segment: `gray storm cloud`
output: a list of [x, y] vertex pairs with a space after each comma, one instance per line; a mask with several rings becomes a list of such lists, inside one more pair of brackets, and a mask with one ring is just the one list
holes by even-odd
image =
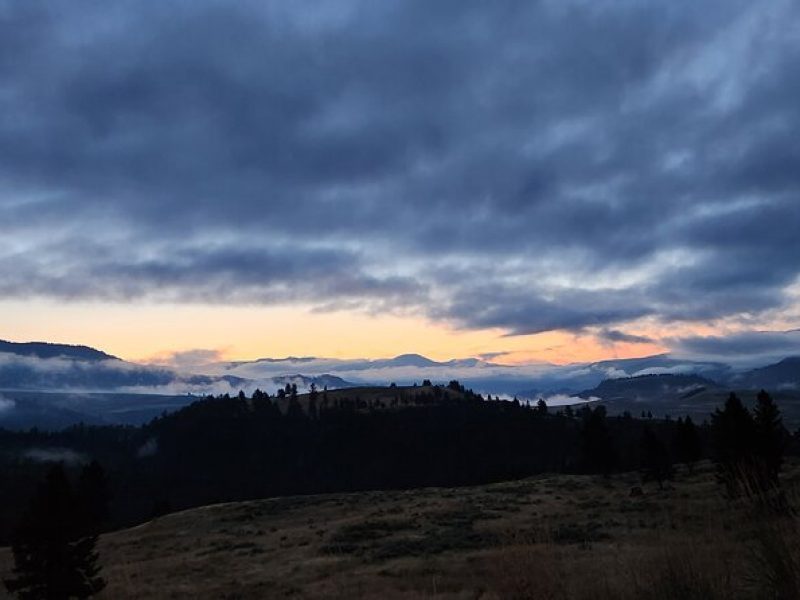
[[705, 3], [479, 2], [325, 2], [313, 10], [301, 4], [199, 1], [181, 4], [72, 2], [58, 4], [35, 1], [0, 4], [0, 235], [0, 293], [3, 297], [245, 303], [306, 302], [325, 310], [412, 311], [468, 328], [499, 327], [516, 334], [596, 328], [610, 341], [634, 341], [623, 324], [644, 316], [669, 322], [783, 311], [795, 301], [787, 291], [800, 275], [800, 177], [798, 79], [800, 5], [790, 0], [754, 3], [720, 0]]
[[779, 360], [788, 356], [800, 356], [800, 330], [788, 331], [746, 331], [717, 336], [693, 336], [666, 340], [674, 350], [675, 356], [692, 359], [702, 357], [711, 360], [718, 360], [741, 366], [758, 366]]

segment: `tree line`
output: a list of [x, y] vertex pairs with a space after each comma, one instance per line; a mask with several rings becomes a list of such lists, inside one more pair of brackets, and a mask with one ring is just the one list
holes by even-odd
[[[428, 385], [412, 390], [394, 387], [379, 398], [354, 391], [332, 394], [314, 389], [302, 400], [291, 384], [274, 398], [262, 392], [207, 398], [140, 428], [75, 427], [61, 432], [0, 432], [3, 488], [23, 487], [2, 505], [18, 571], [5, 585], [22, 598], [87, 597], [102, 588], [94, 543], [100, 530], [137, 522], [165, 512], [212, 503], [281, 495], [477, 484], [517, 478], [543, 472], [595, 473], [609, 476], [618, 471], [641, 470], [644, 479], [656, 481], [660, 487], [673, 476], [674, 464], [683, 463], [690, 471], [698, 460], [713, 458], [721, 485], [727, 495], [749, 494], [778, 487], [780, 468], [790, 437], [781, 423], [779, 410], [767, 393], [760, 393], [752, 414], [734, 394], [711, 417], [710, 422], [697, 425], [689, 418], [671, 421], [608, 416], [603, 405], [553, 410], [542, 401], [531, 407], [518, 401], [487, 400], [453, 381], [445, 387]], [[23, 460], [8, 460], [14, 453], [36, 445], [67, 448], [96, 460], [84, 466], [61, 464], [33, 468]], [[42, 595], [41, 585], [76, 589], [72, 596]], [[31, 486], [31, 472], [39, 472], [45, 482]], [[21, 508], [26, 485], [30, 503]], [[17, 506], [5, 504], [14, 496]]]

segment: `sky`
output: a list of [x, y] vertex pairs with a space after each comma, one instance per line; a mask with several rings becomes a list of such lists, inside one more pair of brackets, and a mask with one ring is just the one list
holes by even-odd
[[562, 363], [669, 352], [691, 355], [800, 352], [800, 144], [800, 5], [794, 0], [677, 2], [337, 0], [302, 3], [198, 0], [169, 2], [0, 0], [0, 338], [89, 344], [128, 359], [151, 359], [177, 351], [212, 350], [232, 359], [295, 355], [372, 358], [417, 351], [437, 359], [485, 355], [506, 361]]

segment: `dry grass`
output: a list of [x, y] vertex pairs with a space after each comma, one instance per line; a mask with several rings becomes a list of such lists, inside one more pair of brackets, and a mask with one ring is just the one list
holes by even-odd
[[[591, 599], [796, 598], [800, 573], [797, 523], [793, 517], [775, 517], [755, 512], [751, 505], [743, 504], [732, 507], [723, 499], [708, 464], [692, 475], [683, 473], [663, 492], [648, 484], [642, 497], [629, 497], [630, 487], [642, 484], [634, 473], [608, 479], [586, 476], [551, 476], [471, 488], [359, 493], [276, 499], [211, 506], [166, 516], [134, 528], [101, 536], [100, 551], [108, 584], [103, 599], [150, 598], [376, 598]], [[7, 550], [0, 550], [0, 573], [6, 573], [11, 561]], [[800, 469], [793, 466], [787, 477], [790, 488]]]

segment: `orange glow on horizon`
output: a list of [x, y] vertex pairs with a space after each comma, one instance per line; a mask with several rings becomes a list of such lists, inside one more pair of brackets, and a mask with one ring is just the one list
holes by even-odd
[[[359, 358], [384, 358], [406, 353], [418, 353], [436, 360], [472, 357], [495, 352], [503, 353], [492, 360], [506, 364], [545, 362], [561, 364], [619, 358], [632, 358], [667, 352], [668, 348], [658, 343], [607, 343], [588, 332], [579, 334], [560, 331], [521, 336], [505, 336], [501, 329], [459, 330], [415, 316], [370, 315], [354, 312], [313, 312], [304, 306], [228, 306], [149, 304], [59, 303], [42, 300], [0, 303], [0, 337], [16, 341], [43, 341], [89, 345], [127, 360], [156, 362], [176, 351], [203, 349], [218, 351], [223, 360], [251, 360], [264, 357], [309, 356], [346, 359]], [[634, 333], [655, 339], [684, 335], [706, 335], [720, 332], [719, 326], [691, 324], [663, 326], [642, 321], [633, 327]]]

